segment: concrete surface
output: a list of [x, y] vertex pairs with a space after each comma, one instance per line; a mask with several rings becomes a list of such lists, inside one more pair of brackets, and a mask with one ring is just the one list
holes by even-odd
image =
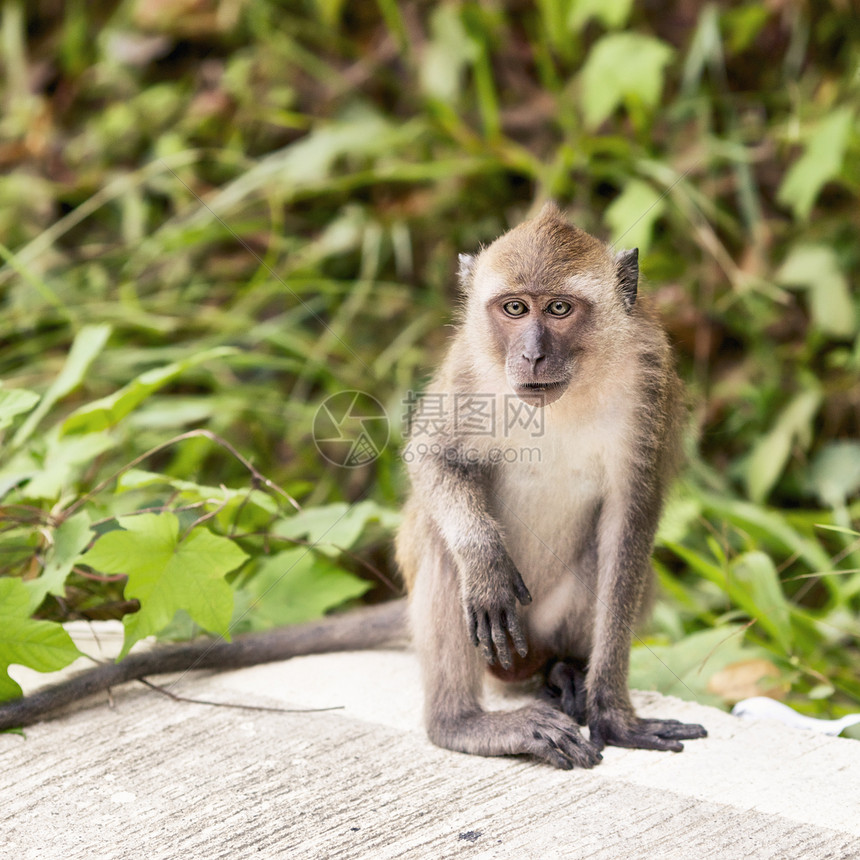
[[609, 749], [595, 770], [564, 772], [518, 758], [487, 759], [439, 750], [426, 741], [420, 722], [420, 690], [414, 657], [408, 652], [380, 651], [310, 657], [217, 675], [158, 680], [180, 696], [293, 709], [340, 708], [322, 712], [264, 712], [177, 702], [137, 684], [115, 691], [112, 706], [99, 697], [56, 720], [28, 728], [26, 736], [0, 735], [0, 858], [269, 858], [579, 858], [860, 858], [860, 742], [805, 733], [768, 721], [745, 721], [708, 708], [643, 692], [634, 696], [640, 713], [703, 722], [711, 733], [707, 739], [687, 743], [683, 754]]

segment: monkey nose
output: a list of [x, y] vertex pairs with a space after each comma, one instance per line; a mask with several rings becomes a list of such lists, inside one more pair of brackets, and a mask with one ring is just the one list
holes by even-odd
[[528, 364], [533, 372], [537, 370], [538, 364], [545, 359], [545, 355], [541, 353], [523, 352], [522, 357]]

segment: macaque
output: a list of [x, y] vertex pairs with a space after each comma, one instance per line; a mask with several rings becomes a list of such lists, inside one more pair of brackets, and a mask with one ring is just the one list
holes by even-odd
[[[649, 560], [664, 498], [679, 465], [684, 414], [682, 391], [664, 332], [646, 302], [638, 299], [638, 250], [613, 254], [606, 245], [569, 223], [551, 203], [534, 219], [508, 232], [475, 257], [461, 255], [462, 318], [445, 359], [412, 417], [412, 436], [405, 450], [412, 487], [397, 541], [397, 555], [409, 589], [413, 637], [422, 667], [428, 735], [439, 746], [480, 755], [530, 754], [561, 768], [595, 766], [605, 745], [681, 751], [681, 740], [706, 736], [702, 726], [635, 716], [627, 686], [632, 631], [648, 607], [653, 575]], [[542, 696], [526, 707], [510, 711], [485, 711], [480, 704], [485, 672], [511, 682], [542, 675], [547, 685]], [[587, 740], [578, 725], [590, 728]]]

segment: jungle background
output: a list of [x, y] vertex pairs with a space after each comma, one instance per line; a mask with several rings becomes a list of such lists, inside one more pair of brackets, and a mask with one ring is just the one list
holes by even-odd
[[[663, 520], [655, 560], [661, 591], [653, 619], [634, 646], [631, 684], [725, 706], [756, 692], [775, 696], [808, 713], [835, 716], [860, 708], [860, 500], [860, 343], [856, 273], [860, 264], [860, 18], [849, 0], [696, 3], [691, 0], [513, 0], [422, 2], [323, 0], [3, 0], [0, 11], [0, 699], [20, 695], [5, 667], [60, 668], [77, 655], [60, 621], [123, 618], [126, 651], [143, 636], [184, 637], [201, 630], [224, 635], [302, 620], [359, 599], [381, 600], [400, 592], [390, 544], [405, 486], [399, 453], [408, 392], [419, 390], [444, 349], [456, 301], [456, 255], [489, 242], [545, 199], [556, 199], [580, 226], [621, 247], [639, 247], [643, 290], [653, 295], [665, 319], [692, 397], [688, 466]], [[325, 398], [352, 389], [369, 393], [385, 407], [392, 433], [380, 456], [357, 468], [339, 467], [314, 444], [314, 421]]]

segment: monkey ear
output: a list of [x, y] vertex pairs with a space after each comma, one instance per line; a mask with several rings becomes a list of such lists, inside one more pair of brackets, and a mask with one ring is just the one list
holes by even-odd
[[476, 256], [462, 253], [458, 256], [459, 262], [458, 276], [460, 287], [463, 292], [467, 291], [471, 285], [475, 266]]
[[615, 258], [615, 269], [618, 289], [626, 310], [630, 311], [635, 303], [637, 295], [639, 271], [638, 258], [639, 252], [637, 248], [619, 252]]

